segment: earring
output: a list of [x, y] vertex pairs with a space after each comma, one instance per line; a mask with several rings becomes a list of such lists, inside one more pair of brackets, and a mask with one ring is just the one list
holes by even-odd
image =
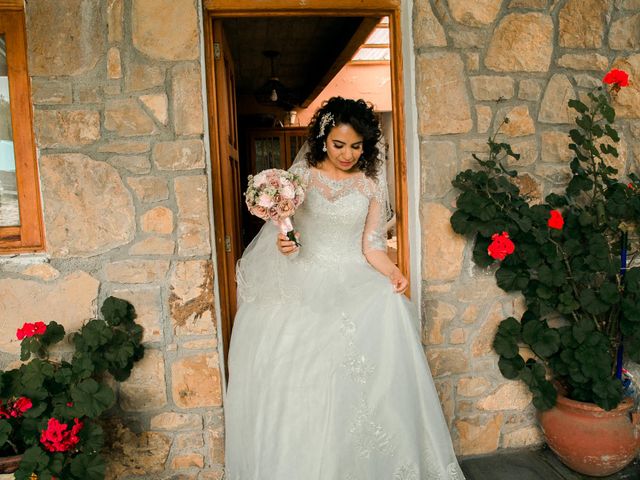
[[327, 148], [326, 143], [324, 143], [322, 149], [323, 152], [327, 152]]

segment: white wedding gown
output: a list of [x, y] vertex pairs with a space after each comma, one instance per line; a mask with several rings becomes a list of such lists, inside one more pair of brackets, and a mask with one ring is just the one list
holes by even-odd
[[335, 181], [303, 163], [291, 168], [308, 182], [305, 201], [295, 214], [294, 223], [302, 245], [294, 257], [281, 255], [276, 249], [276, 227], [267, 223], [245, 253], [238, 265], [240, 305], [235, 321], [229, 355], [229, 382], [225, 402], [226, 442], [226, 480], [459, 480], [464, 478], [454, 455], [448, 430], [420, 341], [419, 320], [413, 305], [403, 296], [394, 292], [388, 279], [368, 265], [362, 251], [386, 248], [382, 194], [377, 184], [360, 173], [344, 181]]

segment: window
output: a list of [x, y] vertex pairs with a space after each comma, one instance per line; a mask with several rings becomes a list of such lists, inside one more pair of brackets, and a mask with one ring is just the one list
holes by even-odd
[[22, 2], [15, 0], [2, 0], [0, 4], [0, 254], [41, 251], [44, 247], [44, 234], [33, 126], [33, 120], [29, 79], [27, 69], [25, 18]]
[[352, 58], [351, 61], [356, 63], [373, 62], [390, 62], [390, 48], [389, 25], [389, 17], [383, 17], [380, 22]]

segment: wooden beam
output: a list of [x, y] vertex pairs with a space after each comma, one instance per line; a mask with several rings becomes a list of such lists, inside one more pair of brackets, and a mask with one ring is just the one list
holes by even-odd
[[360, 46], [363, 44], [380, 21], [380, 17], [364, 17], [360, 25], [352, 37], [333, 63], [312, 89], [310, 92], [302, 96], [306, 99], [300, 104], [302, 108], [307, 108], [313, 101], [326, 87], [330, 82], [339, 72], [347, 62], [349, 62]]
[[329, 15], [339, 14], [344, 16], [350, 10], [354, 16], [360, 16], [369, 11], [399, 11], [401, 0], [203, 0], [204, 8], [217, 16], [256, 16], [256, 11], [269, 11], [269, 15], [287, 15], [304, 16]]
[[0, 0], [0, 10], [24, 10], [25, 5], [25, 1], [23, 0]]

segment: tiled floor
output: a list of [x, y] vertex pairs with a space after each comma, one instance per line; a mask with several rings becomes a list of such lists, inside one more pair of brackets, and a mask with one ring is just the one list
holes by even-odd
[[[579, 474], [565, 467], [549, 449], [544, 449], [535, 451], [522, 451], [511, 453], [504, 453], [493, 455], [467, 458], [461, 461], [461, 466], [468, 480], [584, 480], [596, 478]], [[637, 460], [622, 471], [614, 475], [606, 477], [600, 477], [600, 480], [640, 480], [640, 460]]]

